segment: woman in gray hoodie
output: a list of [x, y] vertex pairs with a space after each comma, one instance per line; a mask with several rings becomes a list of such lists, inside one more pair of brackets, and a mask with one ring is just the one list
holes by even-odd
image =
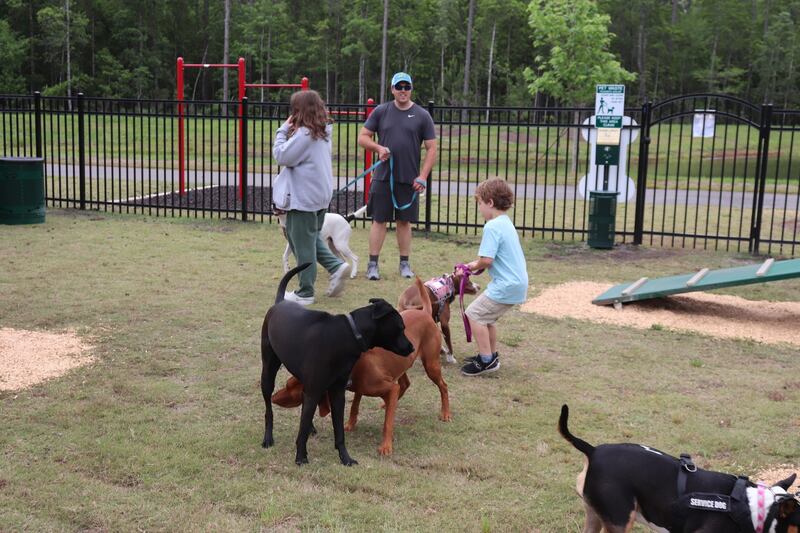
[[309, 262], [314, 265], [299, 273], [299, 289], [286, 293], [285, 298], [304, 305], [314, 304], [314, 283], [316, 279], [316, 261], [332, 275], [327, 293], [331, 297], [341, 293], [351, 267], [332, 253], [319, 236], [332, 195], [332, 182], [331, 145], [332, 129], [324, 102], [316, 91], [307, 90], [294, 93], [290, 101], [290, 116], [277, 131], [273, 147], [273, 158], [283, 168], [273, 183], [273, 202], [277, 210], [286, 212], [286, 235], [298, 264]]

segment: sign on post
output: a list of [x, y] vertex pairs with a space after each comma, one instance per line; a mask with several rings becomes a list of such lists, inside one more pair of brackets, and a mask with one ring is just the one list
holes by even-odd
[[596, 88], [595, 115], [595, 126], [597, 130], [597, 140], [595, 157], [597, 165], [618, 165], [620, 152], [619, 148], [623, 121], [625, 94], [625, 85], [609, 84], [597, 84]]

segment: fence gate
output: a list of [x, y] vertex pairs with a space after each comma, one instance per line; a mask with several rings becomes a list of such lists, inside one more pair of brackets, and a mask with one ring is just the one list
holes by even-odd
[[763, 179], [766, 156], [764, 148], [769, 139], [769, 106], [759, 107], [737, 98], [719, 95], [704, 94], [672, 98], [643, 108], [637, 193], [637, 227], [633, 241], [665, 246], [696, 247], [742, 251], [756, 251], [759, 245], [760, 204], [763, 200]]

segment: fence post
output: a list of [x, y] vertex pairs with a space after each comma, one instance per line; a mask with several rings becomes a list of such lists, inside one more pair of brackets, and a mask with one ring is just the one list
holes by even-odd
[[644, 209], [647, 190], [647, 179], [650, 137], [650, 119], [652, 104], [646, 100], [642, 107], [640, 131], [639, 156], [637, 178], [637, 190], [635, 210], [634, 233], [633, 245], [641, 245], [643, 241]]
[[751, 228], [749, 248], [749, 253], [756, 255], [759, 253], [764, 198], [766, 181], [767, 167], [770, 137], [772, 109], [772, 104], [763, 104], [761, 107], [761, 124], [759, 130], [758, 159], [757, 176], [757, 185], [758, 189], [754, 199], [754, 222]]
[[80, 194], [80, 210], [86, 210], [86, 189], [85, 148], [84, 134], [85, 130], [84, 103], [84, 93], [79, 92], [77, 96], [78, 118], [79, 155], [79, 172]]
[[[371, 187], [372, 171], [366, 174], [364, 181], [364, 204], [367, 205], [369, 198], [369, 192]], [[364, 113], [365, 123], [370, 116], [375, 107], [375, 103], [372, 98], [368, 98]], [[365, 170], [371, 167], [373, 162], [372, 159], [374, 153], [369, 150], [365, 149]]]
[[[426, 208], [425, 217], [425, 231], [429, 233], [431, 229], [432, 189], [433, 181], [433, 169], [432, 169], [427, 179], [426, 195], [425, 204]], [[429, 99], [428, 106], [428, 111], [432, 120], [434, 115], [434, 101]]]
[[240, 152], [241, 156], [240, 167], [241, 183], [242, 221], [247, 221], [247, 157], [248, 135], [247, 116], [248, 118], [248, 99], [246, 96], [241, 99], [241, 115], [240, 119], [241, 127]]
[[35, 125], [35, 153], [37, 158], [42, 158], [42, 143], [41, 110], [41, 93], [37, 90], [34, 94]]

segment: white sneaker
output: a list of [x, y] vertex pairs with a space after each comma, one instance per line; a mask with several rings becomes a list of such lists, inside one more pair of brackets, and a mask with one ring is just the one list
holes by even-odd
[[313, 296], [309, 297], [305, 297], [299, 296], [293, 291], [286, 291], [284, 297], [285, 300], [291, 301], [299, 304], [305, 306], [311, 305], [315, 303], [315, 300]]
[[344, 289], [345, 282], [351, 271], [351, 266], [345, 262], [331, 275], [328, 288], [326, 292], [326, 296], [334, 297], [338, 296]]

